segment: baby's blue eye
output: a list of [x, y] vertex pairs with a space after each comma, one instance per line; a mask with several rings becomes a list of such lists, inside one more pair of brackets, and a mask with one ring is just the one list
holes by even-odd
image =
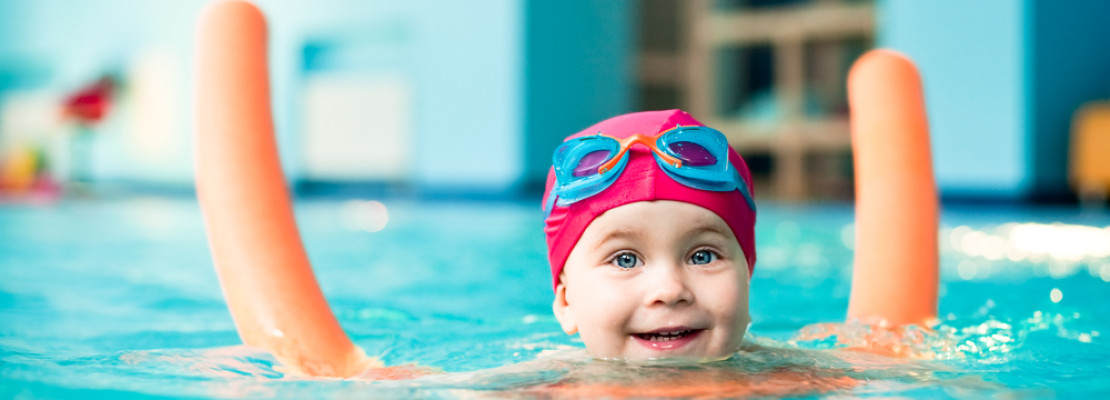
[[631, 253], [621, 253], [611, 262], [620, 268], [627, 269], [636, 267], [639, 262], [637, 256]]
[[707, 250], [699, 250], [693, 254], [690, 258], [690, 263], [697, 265], [703, 265], [711, 263], [717, 259], [717, 254]]

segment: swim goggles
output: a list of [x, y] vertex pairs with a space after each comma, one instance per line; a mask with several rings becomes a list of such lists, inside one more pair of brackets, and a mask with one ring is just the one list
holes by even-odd
[[563, 143], [554, 151], [553, 162], [556, 178], [556, 184], [545, 203], [545, 214], [550, 214], [553, 205], [566, 206], [598, 194], [614, 183], [628, 163], [627, 151], [633, 144], [642, 144], [651, 150], [659, 167], [675, 181], [692, 188], [710, 191], [724, 191], [739, 190], [754, 213], [756, 207], [748, 187], [736, 168], [729, 161], [729, 148], [727, 140], [721, 132], [705, 126], [679, 126], [652, 136], [636, 134], [620, 140], [603, 134], [574, 138]]

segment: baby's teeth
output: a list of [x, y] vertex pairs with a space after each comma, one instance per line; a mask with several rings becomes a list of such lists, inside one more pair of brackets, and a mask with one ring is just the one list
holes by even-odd
[[673, 340], [678, 337], [689, 331], [677, 331], [675, 332], [664, 332], [652, 334], [650, 337], [650, 340], [655, 341], [668, 341]]

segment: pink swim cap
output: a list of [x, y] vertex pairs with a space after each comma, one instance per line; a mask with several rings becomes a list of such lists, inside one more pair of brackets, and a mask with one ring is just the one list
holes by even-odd
[[[569, 254], [591, 222], [606, 211], [632, 202], [660, 200], [678, 201], [700, 206], [713, 212], [729, 225], [744, 252], [750, 275], [753, 270], [756, 258], [754, 244], [754, 227], [756, 215], [738, 189], [724, 192], [695, 189], [675, 181], [656, 164], [652, 152], [642, 146], [633, 146], [628, 153], [629, 161], [623, 172], [613, 184], [598, 194], [565, 206], [555, 205], [544, 223], [554, 287], [558, 284], [559, 278]], [[570, 139], [600, 133], [620, 139], [637, 133], [651, 135], [680, 126], [705, 126], [681, 109], [632, 113], [610, 118], [566, 138]], [[749, 188], [753, 188], [750, 172], [744, 160], [730, 146], [729, 159]], [[557, 181], [553, 167], [548, 173], [544, 199], [549, 197]]]

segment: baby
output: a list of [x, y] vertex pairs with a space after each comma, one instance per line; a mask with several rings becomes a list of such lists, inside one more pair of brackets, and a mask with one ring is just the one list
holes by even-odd
[[[673, 110], [629, 114], [606, 120], [571, 137], [556, 149], [544, 201], [547, 243], [555, 293], [553, 312], [567, 334], [579, 333], [589, 353], [596, 358], [637, 360], [665, 358], [708, 360], [727, 358], [737, 350], [749, 325], [748, 287], [755, 260], [754, 235], [755, 211], [748, 168], [720, 132], [704, 126], [683, 111]], [[244, 344], [268, 350], [288, 368], [312, 376], [403, 379], [428, 373], [423, 368], [384, 367], [355, 345], [341, 328], [318, 285], [299, 235], [276, 146], [269, 102], [265, 18], [256, 6], [239, 0], [212, 3], [201, 16], [197, 44], [196, 184], [215, 267], [230, 310]], [[936, 199], [928, 153], [928, 133], [919, 75], [910, 60], [888, 51], [872, 51], [857, 61], [849, 80], [857, 192], [857, 238], [849, 318], [879, 322], [878, 326], [922, 325], [935, 317], [937, 304]], [[783, 382], [812, 381], [804, 378], [779, 380]]]
[[631, 113], [608, 119], [572, 136], [556, 149], [545, 192], [545, 229], [555, 292], [553, 311], [566, 334], [578, 333], [590, 354], [597, 358], [634, 360], [668, 358], [708, 360], [727, 358], [737, 350], [749, 324], [748, 287], [755, 260], [754, 236], [755, 206], [750, 193], [751, 179], [746, 163], [728, 144], [723, 134], [703, 125], [682, 110]]

